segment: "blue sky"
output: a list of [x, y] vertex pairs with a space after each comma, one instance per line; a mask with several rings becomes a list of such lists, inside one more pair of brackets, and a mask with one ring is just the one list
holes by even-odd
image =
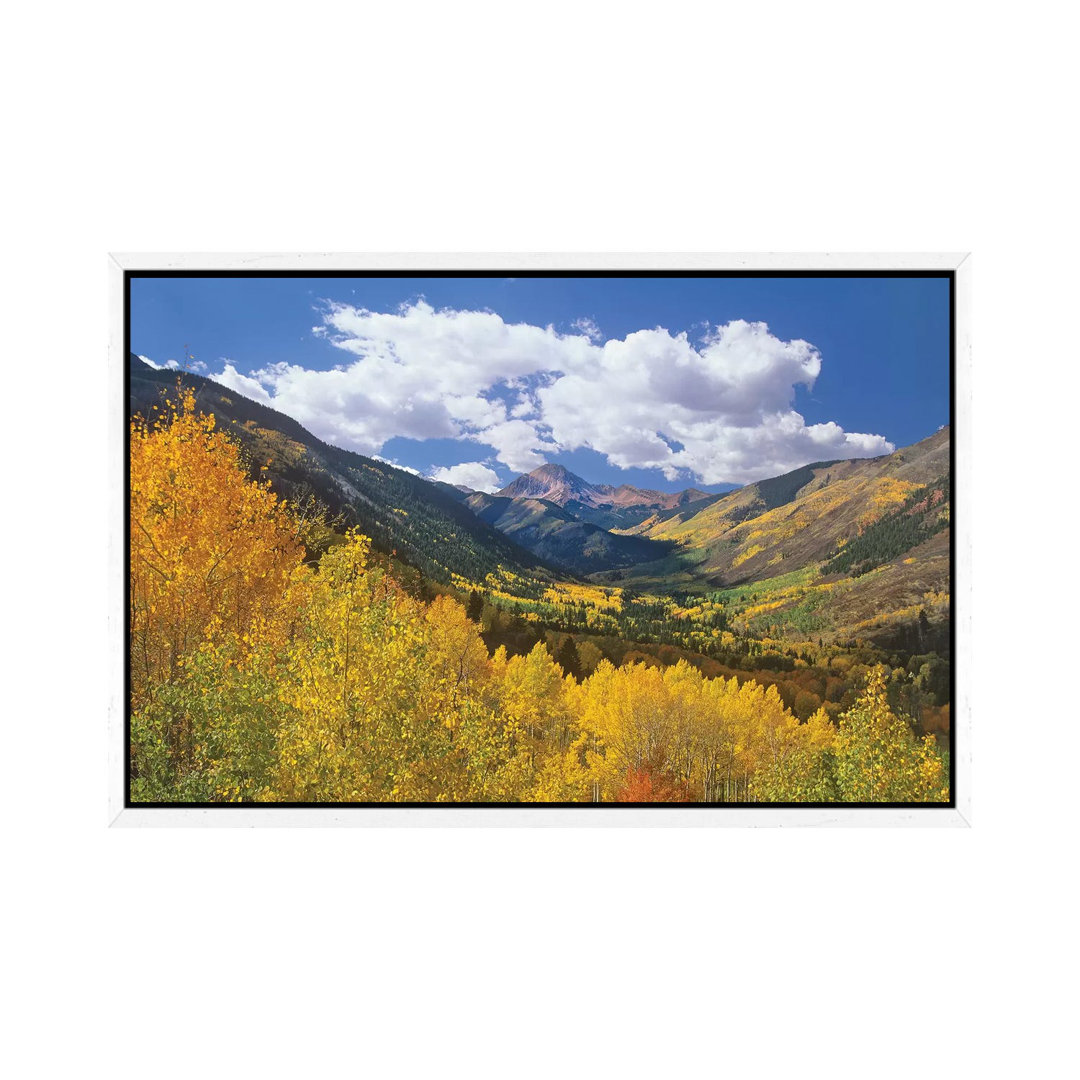
[[288, 413], [327, 441], [469, 486], [493, 488], [544, 461], [560, 462], [592, 481], [673, 489], [742, 483], [823, 458], [866, 456], [920, 440], [948, 421], [948, 282], [944, 278], [377, 278], [133, 278], [131, 349], [160, 366], [193, 355], [195, 369]]

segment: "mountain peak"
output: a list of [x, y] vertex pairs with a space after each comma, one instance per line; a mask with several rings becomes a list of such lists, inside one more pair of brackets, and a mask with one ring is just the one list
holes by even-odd
[[555, 463], [546, 463], [533, 470], [526, 475], [539, 479], [554, 481], [575, 481], [579, 484], [587, 484], [584, 480], [572, 473], [562, 465]]
[[518, 478], [498, 492], [499, 495], [512, 498], [523, 498], [544, 499], [561, 506], [572, 500], [587, 498], [593, 490], [586, 481], [572, 473], [563, 466], [557, 464], [547, 463]]
[[692, 489], [679, 493], [667, 493], [637, 488], [625, 484], [617, 488], [604, 484], [592, 484], [573, 473], [560, 464], [546, 463], [513, 481], [496, 494], [500, 496], [519, 499], [542, 499], [563, 507], [572, 501], [592, 508], [611, 507], [650, 506], [660, 509], [666, 509], [707, 497], [706, 493]]

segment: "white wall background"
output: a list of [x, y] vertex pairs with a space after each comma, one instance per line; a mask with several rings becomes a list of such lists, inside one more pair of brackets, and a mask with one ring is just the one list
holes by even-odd
[[[6, 1041], [12, 1077], [424, 1076], [507, 1077], [740, 1075], [861, 1078], [1063, 1074], [1075, 976], [1072, 803], [1076, 756], [1073, 609], [1076, 358], [1075, 58], [1064, 5], [1035, 0], [1019, 7], [917, 0], [906, 4], [472, 3], [22, 4], [5, 17], [3, 175], [5, 667], [4, 753]], [[112, 250], [975, 251], [975, 481], [975, 828], [963, 831], [108, 831], [105, 827], [105, 252]]]

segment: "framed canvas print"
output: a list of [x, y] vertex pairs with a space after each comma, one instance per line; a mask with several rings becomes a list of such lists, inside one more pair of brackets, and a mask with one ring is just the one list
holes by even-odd
[[963, 685], [966, 598], [963, 478], [967, 406], [966, 258], [954, 256], [487, 255], [114, 256], [111, 334], [116, 693], [110, 730], [114, 821], [121, 825], [746, 825], [964, 825], [970, 816], [969, 740]]

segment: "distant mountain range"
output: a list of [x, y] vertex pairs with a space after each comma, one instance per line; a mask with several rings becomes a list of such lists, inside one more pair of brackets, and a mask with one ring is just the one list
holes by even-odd
[[527, 474], [520, 476], [496, 494], [501, 497], [542, 499], [562, 507], [572, 503], [594, 508], [614, 508], [645, 507], [653, 509], [670, 509], [710, 497], [709, 493], [692, 488], [676, 493], [668, 493], [625, 485], [617, 487], [604, 484], [591, 484], [559, 464], [545, 464]]
[[[562, 566], [578, 575], [621, 568], [664, 557], [675, 545], [669, 542], [640, 537], [615, 534], [592, 522], [581, 520], [571, 511], [576, 502], [572, 501], [563, 506], [543, 498], [494, 496], [475, 492], [465, 500], [467, 506], [481, 518], [546, 562]], [[574, 482], [580, 478], [567, 474]]]
[[577, 520], [595, 525], [605, 530], [630, 528], [662, 511], [673, 511], [693, 503], [702, 505], [719, 497], [694, 488], [674, 493], [670, 493], [624, 485], [616, 487], [605, 484], [592, 484], [558, 464], [547, 464], [517, 478], [497, 493], [498, 497], [540, 499], [565, 509]]

